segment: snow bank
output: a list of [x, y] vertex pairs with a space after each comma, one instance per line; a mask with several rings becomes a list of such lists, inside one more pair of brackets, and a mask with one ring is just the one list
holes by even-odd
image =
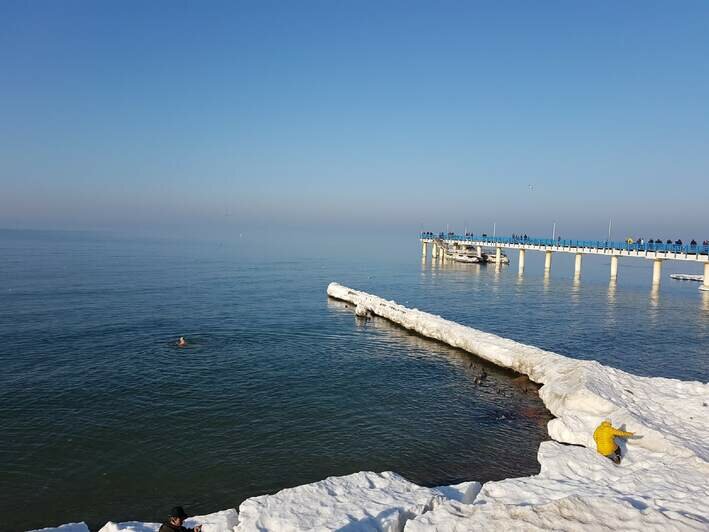
[[[709, 528], [709, 384], [661, 378], [640, 377], [590, 361], [576, 360], [476, 330], [415, 309], [411, 309], [369, 294], [332, 283], [328, 287], [329, 296], [348, 302], [418, 333], [469, 352], [496, 364], [525, 374], [532, 380], [542, 384], [539, 395], [555, 418], [548, 425], [549, 434], [555, 441], [585, 446], [575, 447], [552, 442], [542, 443], [538, 456], [542, 471], [537, 476], [486, 483], [471, 506], [450, 501], [406, 524], [406, 530], [438, 529], [453, 530], [486, 529], [495, 520], [495, 528], [557, 528], [565, 530], [597, 529], [616, 512], [629, 518], [627, 523], [621, 518], [622, 527], [678, 529]], [[624, 444], [624, 462], [619, 468], [596, 453], [592, 435], [599, 422], [605, 419], [639, 435]], [[610, 529], [618, 527], [608, 520]]]
[[[184, 526], [191, 528], [201, 524], [202, 526], [202, 532], [232, 532], [238, 521], [238, 515], [235, 509], [226, 510], [206, 515], [192, 517], [186, 520]], [[99, 530], [99, 532], [157, 532], [162, 523], [149, 523], [133, 521], [129, 522], [115, 523], [110, 521]]]
[[160, 523], [155, 523], [132, 521], [116, 523], [109, 521], [98, 531], [101, 532], [157, 532], [162, 524]]
[[56, 527], [51, 527], [33, 530], [28, 532], [52, 532], [56, 531], [65, 532], [90, 532], [88, 526], [83, 522], [78, 523], [69, 523]]
[[571, 495], [565, 498], [538, 505], [522, 505], [512, 506], [496, 504], [484, 505], [466, 505], [452, 502], [446, 512], [436, 511], [426, 514], [407, 524], [405, 532], [449, 531], [454, 532], [503, 530], [510, 531], [577, 531], [600, 532], [664, 530], [707, 530], [703, 526], [686, 519], [673, 520], [654, 508], [636, 506], [633, 501], [611, 496], [585, 497]]
[[619, 467], [589, 448], [564, 445], [551, 441], [541, 443], [538, 457], [542, 468], [539, 475], [485, 483], [473, 504], [466, 505], [455, 502], [448, 502], [406, 524], [406, 531], [436, 530], [441, 531], [503, 529], [507, 527], [513, 530], [709, 530], [709, 498], [706, 469], [695, 469], [678, 460], [666, 460], [666, 456], [640, 449], [628, 456]]
[[459, 484], [447, 486], [440, 486], [433, 489], [447, 499], [460, 502], [467, 504], [473, 503], [481, 489], [482, 485], [476, 481], [467, 481]]
[[[239, 523], [236, 532], [274, 530], [285, 532], [305, 530], [322, 531], [345, 530], [352, 531], [361, 530], [402, 531], [406, 521], [430, 510], [444, 501], [444, 495], [435, 489], [421, 487], [392, 472], [377, 473], [369, 472], [361, 472], [341, 477], [330, 477], [322, 481], [283, 490], [273, 495], [267, 495], [246, 499], [239, 508]], [[451, 493], [463, 497], [470, 485], [454, 487]]]

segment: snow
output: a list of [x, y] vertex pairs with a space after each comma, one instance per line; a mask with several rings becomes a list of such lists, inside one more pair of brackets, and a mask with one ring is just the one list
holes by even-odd
[[511, 531], [604, 531], [695, 530], [707, 530], [704, 526], [680, 516], [674, 519], [653, 508], [637, 506], [633, 501], [611, 496], [585, 497], [571, 495], [567, 497], [538, 505], [511, 505], [491, 504], [487, 505], [451, 503], [445, 513], [441, 511], [430, 512], [408, 523], [404, 532], [442, 531], [459, 532], [500, 530]]
[[[330, 477], [322, 481], [283, 490], [273, 495], [267, 495], [246, 499], [239, 508], [239, 524], [235, 530], [239, 532], [251, 531], [276, 530], [284, 532], [304, 530], [321, 531], [341, 530], [356, 531], [401, 531], [407, 520], [426, 512], [444, 501], [444, 495], [435, 489], [421, 487], [392, 472], [377, 473], [369, 472], [361, 472], [341, 477]], [[465, 485], [451, 491], [462, 497], [471, 486]]]
[[[232, 532], [238, 521], [238, 515], [235, 509], [229, 509], [222, 511], [205, 515], [192, 517], [186, 520], [183, 526], [190, 528], [202, 524], [202, 532]], [[110, 521], [99, 530], [99, 532], [157, 532], [162, 523], [150, 523], [133, 521], [129, 522], [115, 523]]]
[[52, 532], [56, 531], [65, 532], [90, 532], [88, 527], [83, 521], [78, 523], [69, 523], [61, 525], [57, 527], [49, 527], [40, 529], [36, 529], [28, 532]]
[[101, 528], [99, 532], [157, 532], [162, 524], [160, 523], [156, 523], [132, 521], [126, 522], [116, 523], [109, 521]]
[[452, 500], [468, 504], [472, 503], [475, 499], [480, 491], [482, 486], [478, 481], [467, 481], [459, 484], [447, 486], [442, 486], [433, 488], [447, 500]]
[[709, 497], [706, 471], [677, 464], [675, 460], [665, 460], [663, 455], [642, 450], [627, 456], [620, 468], [591, 449], [549, 441], [541, 444], [539, 452], [540, 475], [486, 483], [472, 505], [448, 502], [408, 523], [405, 531], [435, 530], [444, 531], [490, 529], [490, 523], [497, 522], [499, 528], [521, 529], [600, 530], [608, 529], [633, 530], [706, 530], [709, 526]]
[[355, 309], [355, 315], [359, 317], [366, 317], [368, 316], [368, 312], [366, 308], [362, 306], [358, 305], [357, 305]]

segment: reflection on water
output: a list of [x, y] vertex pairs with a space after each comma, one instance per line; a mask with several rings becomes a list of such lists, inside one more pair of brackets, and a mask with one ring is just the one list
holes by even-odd
[[615, 306], [616, 302], [617, 280], [615, 279], [610, 279], [608, 286], [608, 306]]
[[571, 300], [574, 305], [578, 305], [580, 303], [581, 289], [580, 277], [578, 274], [573, 277], [571, 286], [570, 290], [570, 294]]
[[652, 285], [649, 295], [647, 310], [648, 323], [650, 327], [657, 327], [661, 318], [660, 293], [660, 289], [659, 285]]
[[500, 288], [501, 274], [501, 264], [497, 264], [491, 269], [492, 273], [491, 290], [492, 294], [497, 294]]
[[649, 300], [652, 308], [658, 308], [660, 301], [660, 286], [654, 283], [651, 287]]
[[609, 282], [607, 289], [607, 301], [604, 324], [606, 328], [613, 328], [617, 326], [617, 319], [618, 309], [616, 303], [617, 281], [612, 278]]

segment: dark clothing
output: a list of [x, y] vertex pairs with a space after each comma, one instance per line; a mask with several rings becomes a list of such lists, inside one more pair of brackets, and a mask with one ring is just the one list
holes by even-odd
[[172, 525], [169, 521], [164, 523], [163, 523], [158, 532], [192, 532], [195, 530], [192, 528], [187, 528], [183, 526], [178, 526]]
[[[619, 464], [620, 464], [621, 460], [621, 454], [620, 447], [616, 447], [612, 455], [608, 456], [614, 463]], [[162, 530], [162, 528], [160, 532], [164, 532]]]

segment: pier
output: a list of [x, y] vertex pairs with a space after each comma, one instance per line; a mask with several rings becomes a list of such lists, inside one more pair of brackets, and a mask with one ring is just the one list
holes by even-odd
[[475, 247], [480, 257], [483, 247], [495, 249], [497, 259], [496, 266], [500, 266], [499, 258], [502, 249], [515, 249], [519, 251], [518, 271], [521, 275], [524, 271], [526, 251], [539, 251], [545, 254], [545, 273], [551, 270], [553, 252], [575, 254], [574, 272], [575, 276], [580, 276], [582, 267], [582, 259], [584, 255], [602, 255], [610, 257], [610, 280], [617, 279], [619, 268], [619, 258], [624, 257], [634, 257], [653, 261], [652, 286], [660, 286], [663, 261], [671, 260], [700, 263], [704, 264], [703, 290], [709, 290], [709, 245], [670, 244], [664, 243], [634, 243], [605, 241], [554, 239], [515, 237], [493, 237], [469, 234], [464, 235], [424, 232], [420, 234], [423, 257], [427, 257], [430, 245], [432, 259], [445, 258], [445, 251], [455, 246]]

